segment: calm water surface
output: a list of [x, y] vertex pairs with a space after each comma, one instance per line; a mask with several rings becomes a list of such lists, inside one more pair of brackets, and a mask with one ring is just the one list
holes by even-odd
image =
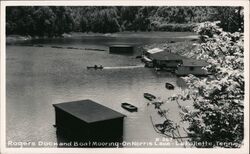
[[[147, 106], [147, 100], [142, 96], [145, 91], [156, 95], [164, 99], [182, 90], [176, 84], [177, 77], [168, 73], [157, 73], [148, 68], [140, 67], [132, 69], [124, 68], [116, 68], [119, 66], [142, 66], [140, 60], [134, 57], [140, 52], [138, 51], [133, 55], [120, 55], [108, 53], [108, 45], [121, 43], [126, 44], [143, 45], [153, 43], [161, 43], [173, 39], [169, 34], [165, 37], [152, 38], [150, 34], [139, 35], [136, 38], [134, 33], [132, 38], [127, 35], [125, 37], [103, 37], [97, 36], [81, 37], [62, 39], [48, 39], [23, 42], [29, 44], [41, 44], [45, 47], [24, 46], [16, 45], [8, 45], [6, 49], [6, 88], [7, 136], [7, 141], [38, 142], [38, 141], [53, 142], [57, 141], [56, 134], [56, 130], [53, 126], [55, 119], [55, 114], [52, 104], [85, 99], [91, 99], [124, 114], [128, 116], [124, 120], [124, 141], [130, 142], [133, 141], [152, 141], [161, 136], [154, 131], [150, 118], [151, 115], [154, 121], [161, 121], [152, 107]], [[178, 115], [176, 103], [169, 103], [164, 106], [170, 110], [169, 117], [178, 122]], [[128, 102], [138, 107], [138, 112], [131, 113], [121, 108], [121, 102]], [[104, 51], [65, 49], [51, 48], [51, 45], [66, 47], [93, 48], [104, 49]], [[87, 70], [85, 66], [100, 64], [109, 68], [102, 70]], [[164, 82], [169, 82], [177, 86], [174, 91], [167, 90], [164, 86]]]

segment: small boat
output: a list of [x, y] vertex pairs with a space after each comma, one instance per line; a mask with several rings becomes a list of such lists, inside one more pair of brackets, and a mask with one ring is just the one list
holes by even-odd
[[157, 98], [156, 97], [156, 96], [153, 95], [149, 93], [144, 93], [144, 97], [149, 100], [151, 101]]
[[143, 56], [139, 55], [135, 57], [136, 59], [143, 58], [141, 57]]
[[131, 112], [137, 112], [138, 110], [138, 108], [128, 103], [123, 103], [122, 102], [121, 107]]
[[166, 84], [165, 82], [165, 87], [170, 90], [173, 90], [174, 88], [175, 87], [171, 84], [167, 82]]
[[87, 66], [87, 69], [103, 69], [103, 66], [101, 65], [99, 66], [95, 65], [93, 66]]

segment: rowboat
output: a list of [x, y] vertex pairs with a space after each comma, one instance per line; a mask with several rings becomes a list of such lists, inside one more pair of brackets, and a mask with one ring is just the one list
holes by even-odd
[[149, 93], [144, 93], [144, 97], [149, 100], [151, 101], [157, 98], [156, 97], [156, 96], [153, 95]]
[[170, 90], [173, 90], [174, 88], [175, 87], [171, 84], [167, 82], [166, 84], [165, 82], [165, 87]]
[[137, 112], [138, 110], [138, 108], [133, 105], [130, 104], [125, 102], [126, 103], [122, 103], [121, 106], [123, 108], [131, 112]]

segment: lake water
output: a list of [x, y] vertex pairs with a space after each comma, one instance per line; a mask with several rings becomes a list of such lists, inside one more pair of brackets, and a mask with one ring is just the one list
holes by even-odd
[[[132, 44], [138, 46], [154, 43], [160, 43], [173, 40], [178, 41], [182, 41], [190, 39], [191, 33], [161, 33], [158, 38], [157, 33], [130, 34], [127, 33], [116, 36], [79, 36], [70, 38], [50, 39], [43, 39], [23, 42], [15, 45], [7, 45], [6, 50], [6, 112], [7, 116], [6, 131], [6, 137], [7, 141], [18, 142], [37, 142], [41, 141], [48, 142], [57, 142], [56, 129], [52, 126], [55, 122], [55, 114], [52, 104], [85, 99], [91, 99], [106, 106], [124, 114], [128, 116], [124, 120], [124, 141], [129, 142], [135, 141], [140, 142], [153, 142], [158, 138], [162, 136], [154, 131], [150, 118], [150, 116], [156, 121], [161, 121], [153, 108], [147, 105], [147, 101], [143, 96], [143, 92], [148, 92], [164, 99], [182, 90], [176, 83], [179, 79], [172, 74], [164, 72], [156, 73], [152, 69], [141, 67], [143, 65], [140, 60], [135, 58], [140, 52], [137, 48], [135, 54], [131, 55], [108, 54], [108, 46], [111, 44]], [[176, 103], [169, 103], [165, 105], [166, 109], [170, 109], [169, 113], [169, 117], [178, 122], [178, 109]], [[128, 102], [138, 107], [138, 112], [131, 113], [121, 108], [121, 102]], [[87, 70], [86, 67], [96, 65], [102, 65], [108, 68], [101, 70]], [[164, 87], [166, 81], [176, 86], [175, 90], [168, 90]], [[69, 49], [65, 47], [75, 47], [83, 50]], [[85, 49], [100, 49], [106, 51], [84, 50]], [[123, 66], [139, 66], [135, 68], [127, 68]], [[30, 46], [24, 45], [41, 45], [44, 47]], [[59, 46], [64, 48], [53, 48], [50, 46]]]

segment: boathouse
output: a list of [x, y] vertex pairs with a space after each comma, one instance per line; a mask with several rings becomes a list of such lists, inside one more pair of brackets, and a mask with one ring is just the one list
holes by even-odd
[[[109, 108], [95, 102], [91, 100], [79, 100], [81, 101], [76, 101], [57, 104], [53, 104], [55, 111], [55, 122], [57, 130], [61, 135], [72, 141], [78, 141], [99, 142], [121, 142], [123, 135], [123, 120], [125, 116], [122, 114]], [[90, 146], [92, 145], [87, 145]]]
[[146, 66], [150, 64], [148, 64], [149, 62], [152, 66], [153, 67], [167, 70], [174, 71], [180, 63], [181, 65], [182, 63], [182, 59], [186, 58], [174, 53], [173, 53], [168, 49], [164, 49], [154, 48], [149, 50], [148, 50], [144, 52], [142, 57], [142, 61], [145, 62]]
[[178, 55], [178, 54], [162, 51], [164, 52], [158, 52], [154, 54], [153, 53], [150, 57], [153, 61], [153, 66], [159, 68], [169, 70], [175, 70], [179, 64], [182, 64], [182, 59], [184, 59], [184, 57]]
[[163, 49], [156, 48], [152, 48], [154, 49], [151, 49], [144, 51], [142, 55], [142, 60], [141, 58], [142, 62], [146, 63], [145, 64], [145, 67], [151, 67], [149, 68], [155, 67], [153, 65], [153, 61], [151, 57], [151, 55], [156, 53], [164, 51]]
[[111, 45], [109, 48], [109, 53], [122, 54], [132, 54], [134, 51], [134, 47], [131, 45]]
[[205, 76], [211, 74], [202, 68], [209, 65], [208, 64], [208, 63], [204, 61], [200, 60], [192, 59], [183, 59], [183, 63], [177, 67], [176, 72], [175, 70], [176, 75], [180, 76], [184, 76], [190, 74], [192, 74], [198, 76]]

